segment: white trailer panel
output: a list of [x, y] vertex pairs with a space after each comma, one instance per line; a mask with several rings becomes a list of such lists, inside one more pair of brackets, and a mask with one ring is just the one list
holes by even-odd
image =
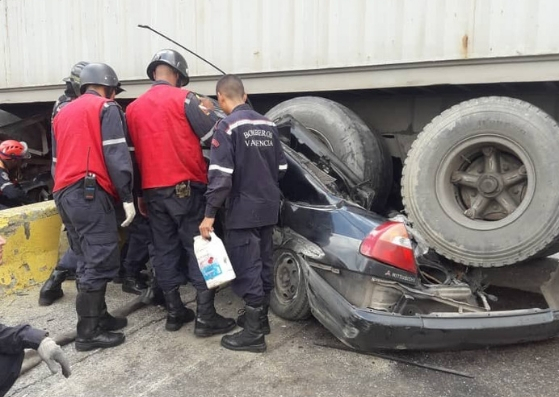
[[[162, 48], [178, 48], [152, 33], [138, 28], [137, 24], [149, 24], [215, 63], [227, 72], [245, 75], [250, 92], [286, 92], [405, 86], [456, 83], [559, 80], [559, 37], [556, 33], [556, 17], [559, 13], [559, 2], [551, 0], [190, 0], [4, 0], [0, 2], [0, 103], [36, 100], [52, 100], [52, 89], [59, 90], [61, 81], [73, 64], [80, 60], [101, 61], [110, 64], [129, 88], [127, 95], [133, 97], [146, 88], [145, 68], [154, 52]], [[212, 93], [217, 71], [181, 49], [188, 59], [194, 89]], [[505, 73], [502, 65], [515, 66]]]

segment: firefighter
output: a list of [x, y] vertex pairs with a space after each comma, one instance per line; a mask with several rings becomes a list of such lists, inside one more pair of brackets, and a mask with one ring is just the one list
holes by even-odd
[[10, 175], [16, 173], [21, 167], [24, 161], [30, 157], [27, 144], [23, 141], [21, 142], [14, 140], [7, 140], [0, 143], [0, 209], [4, 209], [31, 203], [25, 192], [20, 186]]
[[133, 184], [133, 170], [126, 139], [124, 115], [119, 105], [112, 100], [120, 86], [117, 75], [110, 66], [100, 63], [90, 63], [84, 67], [80, 75], [80, 97], [63, 107], [54, 119], [53, 133], [56, 149], [54, 200], [67, 231], [71, 247], [78, 257], [76, 310], [78, 315], [76, 349], [80, 351], [117, 346], [124, 341], [124, 334], [113, 332], [128, 325], [126, 318], [115, 318], [108, 313], [105, 301], [106, 285], [118, 274], [119, 264], [118, 235], [115, 208], [117, 200], [121, 201], [126, 215], [122, 227], [129, 226], [135, 215], [132, 192]]
[[70, 365], [60, 346], [54, 340], [49, 337], [47, 332], [33, 328], [28, 325], [22, 325], [14, 327], [10, 327], [0, 324], [0, 396], [4, 396], [14, 383], [19, 376], [24, 358], [24, 349], [36, 349], [41, 359], [46, 363], [53, 374], [58, 371], [58, 366], [61, 366], [64, 377], [69, 377], [71, 373]]
[[[77, 267], [77, 257], [70, 247], [64, 254], [41, 289], [39, 297], [39, 306], [46, 306], [50, 305], [63, 296], [62, 283], [67, 279], [74, 278]], [[80, 74], [82, 70], [90, 62], [81, 61], [72, 66], [69, 77], [62, 79], [66, 84], [66, 88], [63, 94], [59, 97], [54, 106], [51, 118], [51, 126], [54, 118], [63, 107], [75, 99], [80, 96]], [[56, 160], [56, 154], [55, 139], [52, 140], [53, 167], [51, 171], [54, 179], [54, 172]]]
[[[198, 336], [208, 336], [229, 331], [235, 327], [234, 319], [224, 318], [217, 313], [214, 306], [215, 291], [208, 290], [193, 253], [193, 240], [203, 216], [205, 202], [204, 197], [207, 181], [207, 167], [203, 157], [200, 143], [200, 139], [210, 134], [217, 117], [210, 111], [213, 106], [207, 98], [200, 100], [195, 94], [179, 88], [189, 83], [187, 64], [183, 56], [174, 50], [162, 50], [157, 52], [147, 67], [147, 75], [154, 83], [150, 89], [127, 107], [127, 120], [134, 151], [140, 172], [143, 196], [138, 199], [139, 210], [149, 217], [155, 250], [155, 271], [156, 279], [164, 294], [168, 313], [165, 327], [169, 331], [177, 331], [184, 324], [196, 319], [194, 333]], [[185, 307], [180, 298], [179, 287], [184, 281], [184, 269], [186, 265], [189, 279], [197, 291], [197, 314]], [[181, 261], [181, 252], [186, 252], [186, 261]]]
[[[28, 325], [22, 325], [14, 327], [10, 327], [0, 324], [0, 396], [4, 396], [14, 383], [19, 376], [24, 357], [24, 349], [28, 348], [32, 349], [36, 349], [42, 360], [46, 362], [52, 373], [56, 373], [58, 369], [57, 364], [62, 367], [62, 372], [66, 378], [71, 375], [70, 365], [61, 348], [49, 337], [47, 332], [32, 328]], [[3, 247], [7, 241], [0, 235], [0, 266], [2, 262]]]
[[244, 327], [243, 331], [222, 337], [221, 343], [226, 349], [262, 352], [267, 350], [264, 335], [269, 333], [268, 311], [270, 296], [273, 286], [272, 237], [273, 227], [277, 223], [280, 204], [279, 180], [287, 166], [275, 124], [246, 105], [246, 96], [242, 81], [235, 75], [226, 75], [219, 80], [216, 88], [219, 105], [228, 116], [217, 124], [211, 144], [208, 189], [206, 195], [207, 202], [204, 221], [199, 226], [202, 237], [209, 239], [216, 213], [225, 202], [226, 208], [224, 223], [226, 247], [237, 278], [232, 282], [233, 291], [245, 300], [245, 312], [238, 320], [238, 325]]

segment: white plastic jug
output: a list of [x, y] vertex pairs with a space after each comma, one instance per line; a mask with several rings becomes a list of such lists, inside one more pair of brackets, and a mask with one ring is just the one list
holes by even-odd
[[204, 239], [201, 235], [194, 237], [194, 249], [199, 267], [209, 289], [215, 288], [229, 281], [233, 280], [236, 276], [223, 243], [213, 232], [210, 234], [211, 240]]

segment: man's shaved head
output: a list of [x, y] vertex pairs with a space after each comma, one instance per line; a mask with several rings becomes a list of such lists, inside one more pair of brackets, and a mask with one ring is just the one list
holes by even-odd
[[230, 99], [243, 99], [245, 93], [243, 84], [240, 78], [234, 75], [229, 74], [222, 77], [218, 82], [216, 86], [216, 92]]

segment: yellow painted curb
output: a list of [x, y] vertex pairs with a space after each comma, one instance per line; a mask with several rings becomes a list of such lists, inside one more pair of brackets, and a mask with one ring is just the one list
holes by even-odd
[[13, 293], [35, 284], [43, 282], [47, 279], [58, 260], [61, 220], [57, 212], [54, 201], [49, 201], [0, 211], [0, 234], [8, 241], [4, 247], [3, 262], [0, 266], [0, 295]]

